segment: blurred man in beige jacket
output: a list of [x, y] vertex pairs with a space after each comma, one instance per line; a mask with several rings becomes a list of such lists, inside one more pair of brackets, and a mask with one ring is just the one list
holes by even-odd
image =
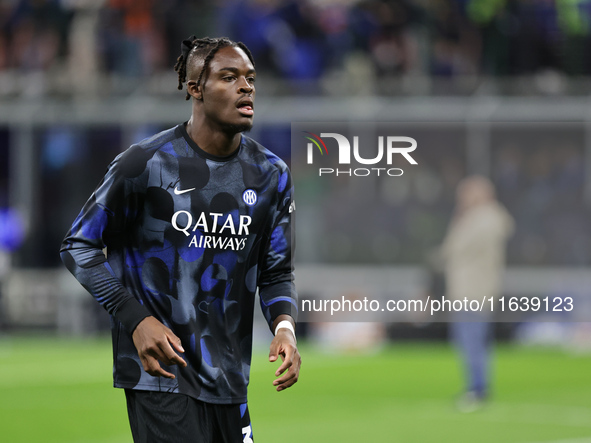
[[[500, 295], [503, 271], [505, 266], [505, 253], [507, 240], [513, 232], [514, 221], [507, 211], [496, 199], [493, 185], [487, 178], [480, 176], [472, 176], [460, 181], [456, 193], [456, 208], [441, 249], [446, 283], [446, 298], [454, 300], [478, 300], [496, 298]], [[450, 326], [453, 338], [460, 350], [468, 379], [465, 393], [462, 397], [459, 406], [465, 410], [475, 409], [486, 399], [489, 388], [489, 371], [491, 328], [491, 315], [486, 313], [486, 308], [481, 312], [465, 312], [455, 313]]]

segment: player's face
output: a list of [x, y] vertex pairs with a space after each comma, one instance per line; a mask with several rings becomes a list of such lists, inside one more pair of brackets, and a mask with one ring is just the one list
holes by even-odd
[[201, 91], [203, 108], [206, 118], [226, 132], [236, 133], [249, 130], [253, 124], [255, 89], [254, 85], [256, 74], [253, 66], [245, 52], [241, 49], [236, 47], [224, 47], [219, 50], [209, 64], [209, 68]]

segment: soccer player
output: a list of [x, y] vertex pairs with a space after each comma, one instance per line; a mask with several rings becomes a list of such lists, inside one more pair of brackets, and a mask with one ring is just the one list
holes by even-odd
[[296, 297], [293, 281], [291, 219], [294, 206], [290, 173], [285, 163], [264, 147], [241, 133], [253, 127], [256, 71], [252, 57], [245, 45], [222, 38], [191, 38], [184, 41], [175, 69], [179, 76], [179, 90], [186, 82], [187, 98], [193, 100], [190, 120], [131, 146], [110, 164], [106, 175], [75, 220], [61, 247], [62, 260], [71, 272], [111, 315], [114, 356], [114, 386], [125, 389], [130, 424], [135, 442], [251, 442], [253, 437], [246, 400], [251, 358], [254, 298], [258, 286], [262, 310], [275, 336], [270, 345], [269, 361], [283, 358], [272, 383], [279, 392], [293, 385], [298, 379], [301, 361], [294, 336]]

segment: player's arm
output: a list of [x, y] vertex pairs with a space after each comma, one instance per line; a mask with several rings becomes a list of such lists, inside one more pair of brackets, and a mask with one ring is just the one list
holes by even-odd
[[[116, 276], [103, 253], [103, 249], [125, 235], [126, 230], [140, 209], [138, 193], [133, 181], [123, 173], [121, 163], [125, 161], [133, 161], [133, 158], [126, 158], [124, 154], [111, 163], [105, 176], [76, 219], [61, 246], [60, 255], [67, 268], [92, 296], [132, 334], [140, 355], [145, 370], [152, 375], [161, 375], [174, 378], [174, 375], [162, 370], [156, 360], [159, 359], [166, 364], [174, 364], [187, 365], [184, 361], [172, 348], [176, 342], [180, 347], [180, 340], [173, 334], [164, 330], [165, 326], [155, 319], [148, 310], [127, 290]], [[167, 336], [173, 344], [163, 344]], [[180, 353], [182, 348], [175, 347]]]
[[269, 360], [274, 363], [281, 356], [282, 363], [274, 374], [278, 377], [273, 383], [277, 391], [283, 390], [293, 385], [298, 380], [301, 363], [301, 359], [297, 346], [295, 336], [295, 323], [297, 316], [297, 295], [294, 284], [293, 267], [293, 244], [294, 240], [292, 219], [294, 207], [293, 202], [293, 192], [289, 171], [286, 166], [282, 173], [284, 185], [279, 191], [277, 208], [275, 210], [273, 226], [271, 230], [261, 265], [261, 273], [259, 277], [259, 293], [262, 310], [271, 330], [275, 335], [270, 346]]

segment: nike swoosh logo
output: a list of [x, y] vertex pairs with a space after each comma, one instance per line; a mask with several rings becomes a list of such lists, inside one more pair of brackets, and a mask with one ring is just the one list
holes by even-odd
[[178, 186], [174, 189], [174, 194], [176, 195], [180, 195], [194, 190], [197, 188], [192, 188], [184, 190], [179, 190]]

